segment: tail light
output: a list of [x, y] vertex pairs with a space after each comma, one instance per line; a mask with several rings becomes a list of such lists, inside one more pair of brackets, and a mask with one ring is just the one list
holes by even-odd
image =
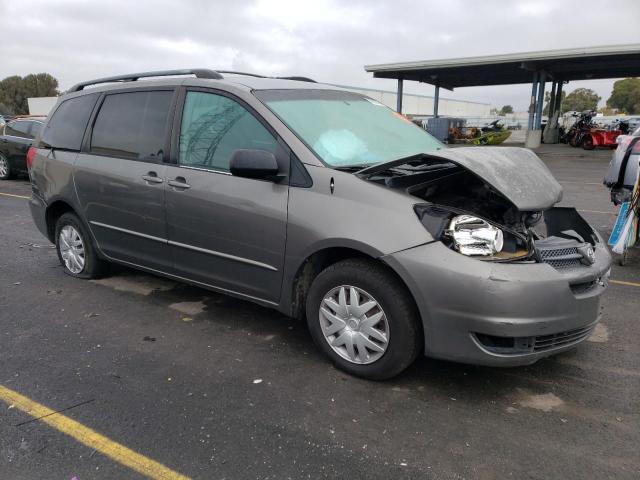
[[32, 147], [30, 147], [27, 152], [26, 159], [26, 165], [28, 170], [31, 170], [33, 160], [37, 152], [36, 148]]

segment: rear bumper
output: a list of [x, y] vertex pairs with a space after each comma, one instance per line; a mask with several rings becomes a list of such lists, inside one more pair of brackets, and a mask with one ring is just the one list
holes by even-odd
[[31, 213], [33, 219], [36, 226], [41, 233], [50, 240], [47, 227], [46, 216], [46, 205], [44, 201], [39, 198], [39, 197], [32, 193], [31, 197], [29, 201], [29, 206]]
[[[422, 318], [425, 337], [425, 355], [448, 360], [491, 366], [511, 366], [531, 364], [543, 357], [570, 349], [588, 337], [600, 317], [600, 298], [607, 285], [611, 258], [604, 244], [601, 240], [596, 249], [596, 261], [593, 265], [564, 270], [557, 270], [545, 263], [512, 264], [487, 262], [467, 257], [451, 250], [438, 241], [390, 255], [383, 258], [406, 282], [413, 294]], [[492, 337], [506, 340], [496, 347]], [[514, 348], [503, 348], [513, 338]]]

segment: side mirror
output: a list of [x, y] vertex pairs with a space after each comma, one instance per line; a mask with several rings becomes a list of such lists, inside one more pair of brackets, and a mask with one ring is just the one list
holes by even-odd
[[273, 153], [264, 150], [242, 149], [237, 149], [232, 155], [230, 161], [230, 171], [232, 175], [241, 177], [259, 179], [272, 179], [278, 175], [278, 165], [275, 157]]

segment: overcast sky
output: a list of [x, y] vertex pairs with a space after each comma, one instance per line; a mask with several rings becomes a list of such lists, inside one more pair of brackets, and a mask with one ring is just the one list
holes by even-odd
[[[234, 0], [230, 1], [182, 0], [118, 0], [96, 1], [64, 0], [0, 0], [0, 78], [16, 74], [47, 72], [59, 79], [62, 90], [81, 80], [137, 71], [198, 67], [241, 70], [270, 75], [305, 75], [323, 82], [394, 90], [395, 81], [374, 79], [362, 69], [365, 64], [384, 63], [628, 43], [640, 43], [640, 0], [595, 1], [516, 1], [500, 0], [448, 1], [362, 0], [349, 1], [315, 0]], [[453, 92], [443, 91], [443, 97], [480, 101], [496, 105], [511, 104], [518, 110], [526, 110], [531, 86], [461, 88]], [[568, 91], [578, 87], [594, 88], [606, 101], [610, 93], [613, 81], [570, 82]], [[432, 95], [433, 87], [406, 81], [405, 91]]]

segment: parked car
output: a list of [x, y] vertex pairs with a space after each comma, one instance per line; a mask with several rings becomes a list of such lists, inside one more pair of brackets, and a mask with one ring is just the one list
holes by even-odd
[[[572, 348], [590, 335], [600, 316], [600, 295], [605, 291], [611, 260], [603, 240], [573, 208], [554, 207], [562, 195], [561, 187], [535, 153], [521, 148], [447, 148], [402, 116], [366, 96], [309, 81], [257, 77], [207, 70], [190, 70], [127, 75], [78, 84], [61, 98], [28, 156], [32, 187], [31, 212], [38, 229], [55, 245], [66, 274], [87, 279], [104, 274], [110, 261], [252, 301], [294, 317], [305, 318], [316, 345], [339, 367], [352, 374], [372, 379], [389, 378], [404, 370], [419, 355], [484, 365], [508, 366], [530, 364], [543, 357]], [[137, 80], [171, 74], [171, 79]], [[195, 74], [196, 78], [175, 78], [177, 74]]]
[[0, 128], [0, 180], [7, 180], [20, 173], [27, 174], [26, 159], [28, 148], [32, 145], [34, 137], [38, 134], [44, 123], [44, 117], [19, 117], [10, 121]]
[[617, 137], [617, 147], [614, 152], [603, 182], [610, 190], [611, 200], [614, 205], [618, 205], [629, 200], [637, 177], [640, 163], [640, 126], [631, 135], [621, 135]]

